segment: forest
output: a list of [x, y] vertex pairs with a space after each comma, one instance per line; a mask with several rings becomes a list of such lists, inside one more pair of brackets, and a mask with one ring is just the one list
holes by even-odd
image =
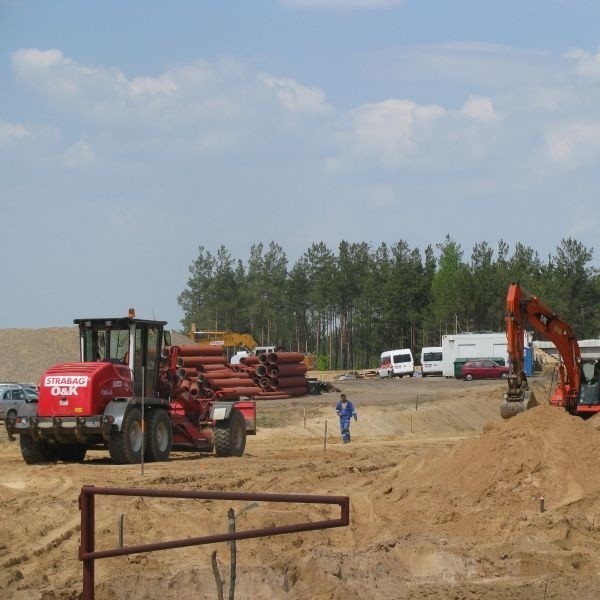
[[443, 334], [504, 330], [506, 292], [510, 282], [518, 281], [529, 293], [538, 297], [572, 327], [579, 340], [598, 337], [600, 319], [600, 271], [592, 265], [593, 250], [570, 238], [561, 240], [553, 253], [543, 260], [535, 249], [519, 243], [512, 249], [501, 239], [495, 248], [484, 241], [476, 243], [467, 257], [459, 242], [447, 235], [443, 242], [420, 249], [410, 248], [405, 241], [373, 247], [368, 243], [341, 242], [335, 252], [322, 242], [313, 244], [297, 261], [290, 265], [283, 248], [276, 242], [252, 244], [247, 261], [236, 258], [222, 245], [214, 254], [200, 245], [198, 256], [189, 267], [190, 276], [186, 288], [177, 298], [185, 316], [181, 324], [186, 332], [192, 329], [250, 332], [261, 345], [272, 344], [289, 350], [315, 354], [319, 368], [348, 370], [374, 368], [383, 349], [410, 347], [416, 357], [422, 347], [440, 345]]

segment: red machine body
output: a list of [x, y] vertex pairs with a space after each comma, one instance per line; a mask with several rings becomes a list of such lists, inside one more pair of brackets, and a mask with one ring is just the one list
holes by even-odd
[[129, 368], [125, 365], [116, 365], [106, 362], [90, 362], [86, 363], [65, 363], [56, 365], [47, 370], [42, 377], [39, 390], [38, 415], [46, 417], [61, 416], [89, 416], [102, 414], [109, 402], [120, 397], [129, 397], [133, 395], [133, 384]]

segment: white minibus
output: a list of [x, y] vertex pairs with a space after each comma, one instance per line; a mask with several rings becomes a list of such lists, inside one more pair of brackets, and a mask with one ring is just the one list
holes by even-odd
[[424, 377], [430, 375], [442, 375], [443, 371], [442, 356], [442, 347], [423, 347], [421, 353], [421, 360], [422, 376]]
[[380, 358], [378, 371], [381, 378], [403, 377], [406, 376], [412, 377], [414, 374], [414, 362], [412, 353], [410, 349], [399, 349], [397, 350], [391, 350], [382, 352]]

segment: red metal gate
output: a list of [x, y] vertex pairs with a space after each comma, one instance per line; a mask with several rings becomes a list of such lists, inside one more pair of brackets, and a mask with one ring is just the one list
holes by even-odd
[[[79, 498], [79, 506], [81, 513], [81, 540], [78, 558], [83, 562], [83, 600], [94, 600], [94, 563], [96, 559], [122, 556], [132, 554], [237, 540], [278, 535], [346, 526], [349, 524], [349, 497], [345, 496], [228, 492], [186, 491], [128, 488], [106, 488], [91, 486], [82, 486]], [[233, 532], [117, 548], [95, 551], [95, 495], [177, 498], [212, 500], [262, 501], [266, 502], [340, 505], [340, 518], [331, 519]]]

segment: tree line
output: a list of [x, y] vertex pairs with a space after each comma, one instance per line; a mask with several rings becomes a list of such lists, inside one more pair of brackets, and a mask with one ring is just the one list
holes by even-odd
[[506, 293], [510, 282], [517, 281], [530, 293], [537, 296], [571, 325], [579, 339], [597, 337], [600, 323], [600, 271], [591, 265], [594, 250], [571, 238], [562, 240], [554, 252], [544, 261], [533, 248], [517, 242], [513, 250], [502, 239], [494, 249], [486, 242], [476, 243], [467, 258], [460, 244], [447, 235], [443, 242], [427, 246], [423, 252], [402, 240], [390, 246], [384, 243], [375, 248], [366, 242], [354, 243], [342, 241], [335, 252], [322, 242], [314, 244], [291, 266], [282, 247], [274, 242], [252, 244], [247, 262], [234, 258], [223, 245], [214, 254], [201, 245], [198, 256], [190, 266], [187, 287], [177, 298], [184, 314], [181, 326], [189, 332], [194, 324], [199, 329], [250, 332], [261, 345], [276, 345], [289, 350], [315, 354], [320, 369], [362, 369], [376, 366], [381, 350], [409, 346], [417, 356], [422, 346], [440, 346], [442, 334], [481, 331], [504, 331]]

